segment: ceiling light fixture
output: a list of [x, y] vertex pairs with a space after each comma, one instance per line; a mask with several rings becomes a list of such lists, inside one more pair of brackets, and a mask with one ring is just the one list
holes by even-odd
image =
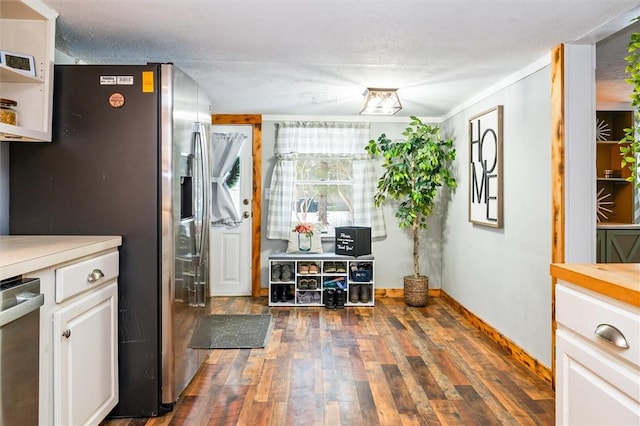
[[363, 95], [365, 96], [365, 102], [360, 114], [367, 115], [393, 115], [402, 109], [402, 107], [397, 93], [397, 89], [389, 89], [367, 88]]

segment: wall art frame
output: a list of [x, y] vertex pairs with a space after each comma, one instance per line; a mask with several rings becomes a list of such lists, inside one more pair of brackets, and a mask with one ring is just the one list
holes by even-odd
[[474, 116], [469, 119], [469, 208], [468, 213], [469, 221], [475, 224], [496, 228], [503, 228], [503, 105], [498, 105]]

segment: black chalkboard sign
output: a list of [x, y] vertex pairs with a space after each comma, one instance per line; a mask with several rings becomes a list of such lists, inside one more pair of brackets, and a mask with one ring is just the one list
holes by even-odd
[[371, 254], [371, 227], [360, 227], [353, 226], [349, 227], [335, 227], [335, 253], [341, 255], [358, 256]]

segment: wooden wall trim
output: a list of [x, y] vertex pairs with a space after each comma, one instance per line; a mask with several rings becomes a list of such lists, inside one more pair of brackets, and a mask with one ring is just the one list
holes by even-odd
[[[404, 289], [400, 288], [377, 288], [374, 290], [375, 298], [385, 297], [398, 298], [404, 298]], [[441, 289], [428, 289], [428, 297], [440, 297], [441, 293]], [[260, 297], [268, 297], [269, 293], [268, 292], [269, 289], [265, 287], [260, 289]]]
[[564, 108], [564, 93], [565, 89], [564, 74], [565, 70], [564, 55], [564, 45], [559, 45], [552, 52], [551, 93], [552, 135], [552, 147], [551, 151], [552, 173], [552, 263], [563, 263], [565, 256], [565, 208], [564, 204], [565, 194], [564, 186], [565, 172], [565, 131]]
[[224, 125], [229, 124], [235, 124], [239, 125], [246, 124], [256, 124], [261, 126], [262, 122], [262, 116], [257, 114], [240, 115], [230, 114], [212, 114], [212, 124]]
[[[564, 101], [565, 83], [564, 76], [565, 72], [564, 45], [560, 45], [552, 50], [551, 86], [552, 142], [551, 157], [552, 165], [551, 169], [552, 193], [552, 237], [551, 258], [552, 263], [564, 263], [565, 259], [565, 129]], [[551, 293], [551, 385], [555, 390], [556, 352], [556, 345], [555, 332], [556, 328], [555, 311], [555, 290], [556, 278], [550, 277]]]
[[251, 290], [252, 296], [257, 297], [261, 295], [261, 221], [262, 215], [261, 210], [262, 200], [261, 196], [262, 192], [262, 136], [261, 132], [262, 122], [262, 115], [211, 114], [211, 124], [218, 125], [253, 125], [252, 165], [253, 169], [252, 196], [252, 265]]
[[487, 336], [504, 350], [510, 354], [514, 359], [524, 365], [527, 369], [546, 382], [553, 387], [553, 378], [552, 371], [548, 368], [540, 363], [523, 349], [490, 325], [468, 310], [444, 291], [440, 291], [440, 297], [458, 312], [478, 330]]

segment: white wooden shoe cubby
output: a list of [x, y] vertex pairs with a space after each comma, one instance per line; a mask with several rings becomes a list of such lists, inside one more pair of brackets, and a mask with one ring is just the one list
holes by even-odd
[[374, 306], [374, 295], [375, 291], [374, 276], [374, 255], [367, 255], [356, 257], [337, 255], [333, 253], [313, 254], [293, 254], [279, 253], [269, 256], [269, 306], [325, 306], [324, 290], [330, 288], [342, 288], [346, 293], [345, 306]]

